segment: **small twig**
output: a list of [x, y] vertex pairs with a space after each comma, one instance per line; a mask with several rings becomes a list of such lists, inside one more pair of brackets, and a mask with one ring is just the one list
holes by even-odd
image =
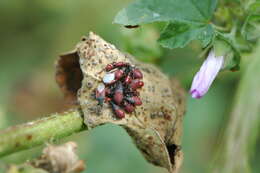
[[47, 141], [51, 141], [59, 139], [73, 134], [74, 133], [87, 129], [86, 125], [84, 124], [83, 119], [81, 115], [81, 111], [79, 109], [75, 109], [61, 114], [57, 113], [45, 118], [34, 121], [24, 124], [11, 127], [5, 130], [0, 131], [0, 157], [19, 151], [31, 148], [41, 144]]

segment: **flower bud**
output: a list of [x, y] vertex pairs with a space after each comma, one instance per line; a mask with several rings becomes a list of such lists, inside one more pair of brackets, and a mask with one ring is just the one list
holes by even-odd
[[190, 91], [191, 96], [198, 99], [205, 95], [207, 92], [212, 83], [216, 77], [218, 73], [222, 67], [223, 66], [224, 58], [223, 56], [216, 56], [213, 50], [211, 50], [207, 58], [203, 63], [199, 71], [198, 71], [193, 79], [192, 85]]

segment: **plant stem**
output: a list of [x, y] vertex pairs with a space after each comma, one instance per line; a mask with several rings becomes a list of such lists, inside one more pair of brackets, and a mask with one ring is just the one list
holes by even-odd
[[219, 31], [227, 32], [231, 29], [227, 28], [226, 28], [212, 24], [215, 29]]
[[216, 167], [210, 172], [233, 173], [250, 173], [250, 162], [251, 155], [254, 151], [256, 146], [256, 141], [259, 134], [260, 114], [260, 92], [259, 94], [260, 86], [260, 61], [259, 57], [260, 49], [255, 49], [258, 51], [250, 56], [250, 63], [247, 68], [241, 79], [236, 95], [234, 105], [228, 125], [222, 143], [217, 160]]
[[14, 126], [9, 128], [5, 130], [0, 131], [0, 157], [9, 154], [26, 149], [34, 147], [43, 143], [47, 141], [51, 141], [59, 139], [73, 134], [74, 133], [88, 129], [85, 125], [79, 109], [75, 109], [61, 114], [57, 113], [48, 117], [20, 125]]

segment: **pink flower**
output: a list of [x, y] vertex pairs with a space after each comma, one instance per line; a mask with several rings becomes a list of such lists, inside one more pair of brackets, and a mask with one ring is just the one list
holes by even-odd
[[198, 99], [205, 95], [207, 92], [212, 83], [216, 77], [218, 73], [222, 67], [223, 66], [224, 58], [223, 56], [215, 56], [215, 54], [213, 50], [211, 50], [207, 58], [203, 63], [199, 71], [198, 71], [193, 79], [192, 86], [191, 85], [190, 93], [192, 97]]

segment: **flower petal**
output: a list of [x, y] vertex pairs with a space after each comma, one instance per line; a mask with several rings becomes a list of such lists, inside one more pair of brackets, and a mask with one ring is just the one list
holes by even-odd
[[200, 69], [196, 74], [193, 80], [192, 85], [190, 91], [191, 96], [194, 98], [200, 98], [207, 93], [208, 90], [212, 83], [216, 77], [218, 73], [222, 67], [223, 66], [224, 58], [223, 56], [215, 56], [215, 54], [213, 50], [211, 50], [207, 58], [203, 63]]

